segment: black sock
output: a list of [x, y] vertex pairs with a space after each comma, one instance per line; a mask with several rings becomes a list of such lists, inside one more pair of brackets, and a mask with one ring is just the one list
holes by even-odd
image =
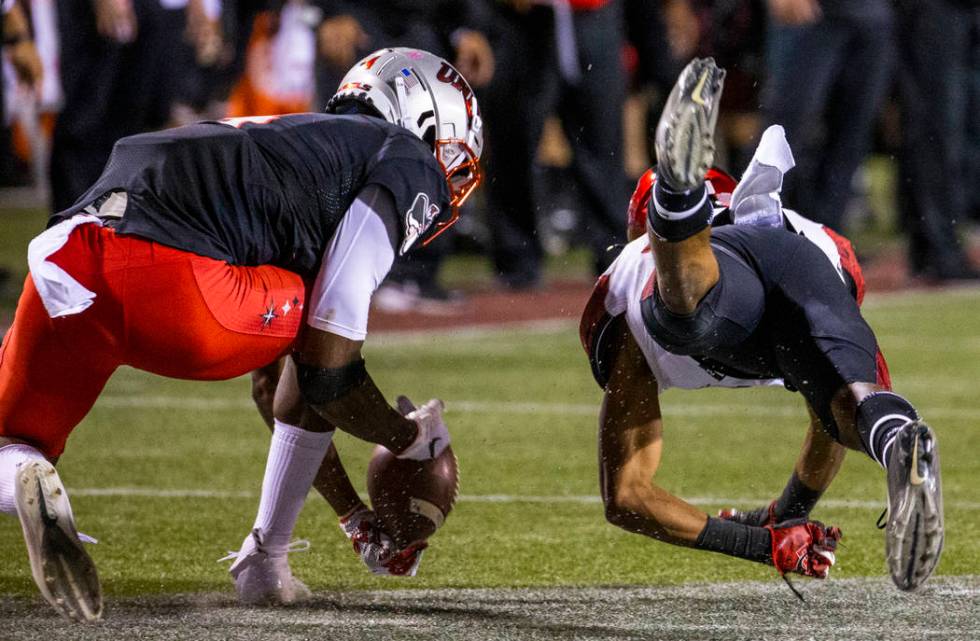
[[808, 517], [810, 512], [816, 504], [822, 494], [822, 490], [815, 490], [808, 487], [799, 479], [798, 474], [794, 471], [782, 494], [777, 501], [774, 510], [777, 522]]
[[771, 553], [772, 547], [770, 530], [760, 527], [754, 527], [709, 516], [706, 526], [699, 535], [695, 546], [700, 549], [718, 552], [740, 558], [765, 563], [771, 562]]
[[919, 416], [915, 409], [906, 399], [892, 392], [876, 392], [864, 398], [857, 406], [856, 424], [865, 450], [874, 460], [884, 467], [887, 467], [886, 451], [900, 429], [910, 421], [918, 420]]
[[658, 180], [655, 185], [653, 195], [648, 206], [648, 220], [654, 232], [661, 238], [670, 242], [676, 242], [691, 237], [710, 225], [713, 209], [704, 185], [689, 191], [677, 192], [669, 190]]

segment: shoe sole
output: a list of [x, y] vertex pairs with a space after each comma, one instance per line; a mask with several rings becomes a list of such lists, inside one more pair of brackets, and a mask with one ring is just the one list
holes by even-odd
[[901, 476], [907, 480], [898, 488], [889, 488], [889, 508], [896, 490], [905, 497], [903, 503], [889, 514], [886, 536], [886, 555], [892, 579], [899, 589], [907, 591], [916, 590], [929, 578], [939, 561], [944, 541], [944, 522], [937, 450], [935, 434], [928, 426], [920, 422], [915, 424], [913, 428], [911, 455], [906, 463], [907, 473]]
[[674, 187], [687, 189], [703, 182], [704, 176], [714, 159], [715, 149], [712, 116], [719, 108], [721, 89], [725, 73], [713, 65], [703, 64], [697, 71], [692, 84], [683, 87], [678, 103], [671, 113], [662, 134], [663, 141], [662, 152], [666, 156], [660, 161], [668, 166], [676, 180], [682, 183]]
[[96, 621], [101, 618], [103, 605], [100, 584], [95, 566], [79, 538], [66, 492], [54, 467], [46, 461], [37, 461], [23, 465], [16, 475], [15, 495], [17, 512], [21, 523], [28, 552], [33, 577], [42, 595], [60, 614], [73, 621], [86, 622]]

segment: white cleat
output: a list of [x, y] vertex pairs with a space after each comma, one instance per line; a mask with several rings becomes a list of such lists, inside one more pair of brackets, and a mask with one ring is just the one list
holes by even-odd
[[309, 600], [312, 596], [311, 592], [305, 584], [291, 574], [287, 554], [294, 551], [303, 551], [309, 548], [309, 541], [295, 541], [280, 554], [270, 554], [263, 548], [259, 530], [254, 530], [244, 540], [241, 549], [237, 552], [233, 552], [221, 560], [235, 559], [229, 571], [235, 582], [236, 591], [241, 603], [249, 605], [292, 605]]
[[886, 557], [893, 581], [899, 589], [909, 591], [917, 589], [928, 579], [939, 561], [944, 539], [944, 521], [937, 441], [933, 430], [922, 421], [912, 421], [900, 430], [888, 454], [888, 488], [889, 506], [886, 527]]
[[100, 584], [94, 563], [84, 548], [76, 528], [68, 496], [53, 465], [46, 461], [34, 461], [21, 465], [17, 472], [15, 491], [16, 506], [29, 556], [33, 577], [43, 597], [62, 615], [71, 620], [83, 622], [97, 621], [101, 618], [103, 604]]

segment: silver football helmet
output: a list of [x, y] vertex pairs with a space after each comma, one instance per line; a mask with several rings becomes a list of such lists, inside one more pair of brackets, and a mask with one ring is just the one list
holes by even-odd
[[451, 195], [452, 213], [449, 220], [440, 223], [426, 241], [430, 242], [458, 219], [458, 209], [482, 180], [479, 163], [483, 148], [483, 129], [477, 101], [469, 84], [455, 68], [443, 59], [423, 50], [408, 48], [387, 48], [372, 53], [354, 65], [342, 79], [339, 89], [327, 104], [327, 111], [332, 112], [344, 103], [351, 100], [368, 105], [387, 121], [404, 127], [430, 145], [446, 176]]

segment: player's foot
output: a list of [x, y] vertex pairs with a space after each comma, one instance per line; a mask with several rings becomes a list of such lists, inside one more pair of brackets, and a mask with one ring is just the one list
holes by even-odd
[[53, 465], [46, 461], [32, 461], [21, 466], [16, 475], [15, 495], [17, 511], [23, 531], [34, 579], [45, 599], [63, 616], [76, 621], [96, 621], [102, 617], [102, 593], [95, 566], [79, 538], [67, 494]]
[[705, 174], [713, 163], [715, 150], [714, 133], [719, 111], [725, 71], [717, 66], [712, 58], [693, 59], [683, 70], [668, 99], [657, 126], [655, 141], [657, 160], [657, 178], [664, 181], [666, 187], [673, 191], [686, 191], [703, 185]]
[[933, 430], [922, 421], [912, 421], [900, 430], [889, 454], [887, 470], [889, 506], [886, 528], [886, 556], [892, 579], [900, 590], [915, 590], [926, 581], [938, 562], [944, 541], [944, 523], [937, 441]]
[[280, 553], [269, 554], [263, 547], [259, 530], [254, 530], [245, 539], [240, 550], [220, 560], [235, 559], [229, 571], [233, 578], [240, 603], [251, 605], [290, 605], [309, 600], [312, 595], [307, 586], [292, 575], [286, 555], [290, 552], [309, 548], [308, 541], [296, 541]]

